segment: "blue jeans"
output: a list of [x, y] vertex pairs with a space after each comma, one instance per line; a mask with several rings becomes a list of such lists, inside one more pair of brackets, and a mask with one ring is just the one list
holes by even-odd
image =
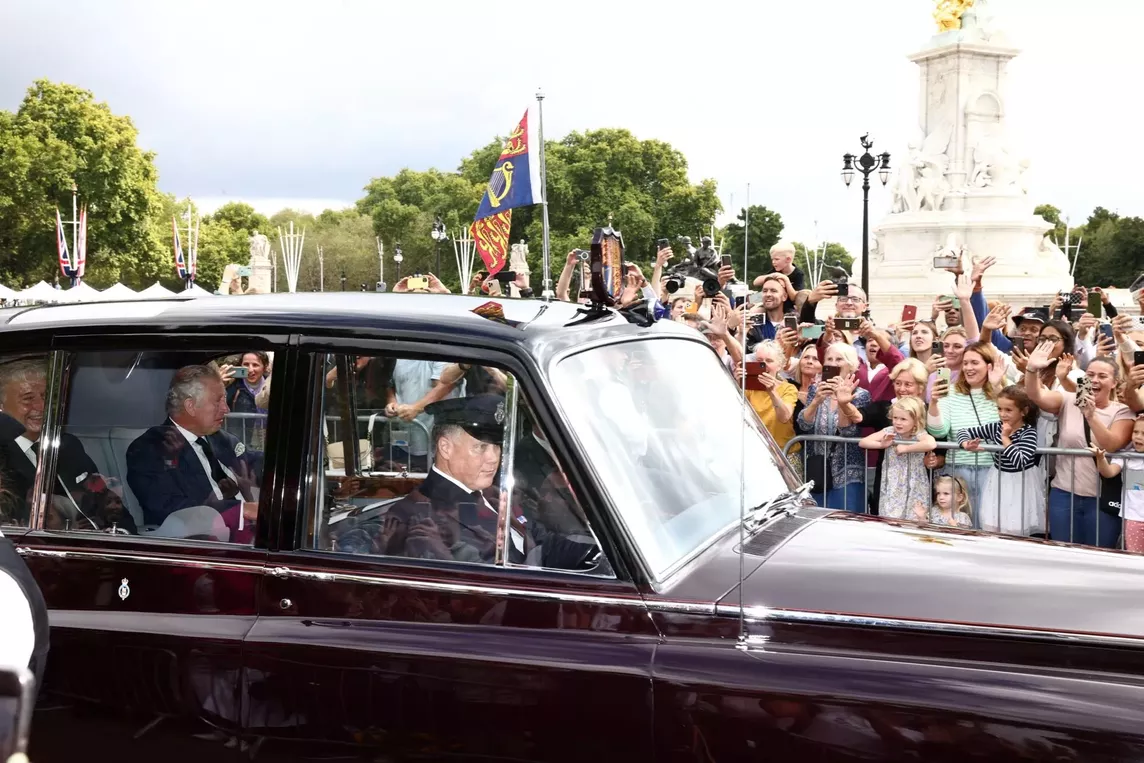
[[835, 509], [843, 509], [851, 513], [861, 514], [866, 511], [865, 492], [862, 482], [852, 482], [829, 490], [824, 494], [820, 492], [812, 492], [811, 496], [820, 507]]
[[1121, 518], [1100, 511], [1098, 506], [1099, 498], [1075, 495], [1054, 487], [1050, 490], [1048, 498], [1049, 518], [1049, 535], [1052, 540], [1068, 542], [1104, 548], [1117, 548], [1121, 529]]

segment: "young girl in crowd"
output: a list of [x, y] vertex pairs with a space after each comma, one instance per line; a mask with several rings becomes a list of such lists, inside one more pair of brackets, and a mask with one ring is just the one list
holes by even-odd
[[[1126, 458], [1113, 456], [1112, 460], [1106, 459], [1106, 451], [1096, 446], [1090, 446], [1089, 450], [1093, 453], [1098, 471], [1106, 480], [1121, 475], [1123, 480], [1122, 503], [1120, 516], [1124, 521], [1124, 535], [1125, 547], [1129, 552], [1144, 553], [1144, 458]], [[1120, 452], [1132, 452], [1144, 454], [1144, 413], [1135, 419], [1130, 447]]]
[[[936, 440], [925, 431], [925, 406], [919, 397], [901, 397], [891, 405], [891, 426], [864, 437], [859, 444], [866, 449], [887, 450], [882, 470], [879, 506], [879, 516], [897, 519], [911, 518], [915, 505], [925, 506], [929, 502], [930, 492], [929, 476], [923, 462], [925, 453], [933, 450]], [[906, 441], [910, 444], [893, 445], [895, 440]]]
[[971, 528], [973, 524], [967, 488], [965, 483], [961, 478], [950, 475], [941, 475], [934, 479], [934, 494], [935, 504], [928, 511], [923, 504], [915, 506], [915, 520], [937, 525], [966, 528]]
[[1038, 410], [1022, 387], [1011, 385], [999, 392], [996, 403], [999, 421], [962, 429], [957, 432], [957, 441], [963, 450], [980, 451], [982, 443], [1002, 446], [1004, 450], [992, 453], [993, 467], [987, 475], [981, 502], [976, 508], [981, 529], [1013, 535], [1027, 535], [1044, 531], [1044, 508], [1043, 483], [1038, 469], [1039, 457], [1036, 452], [1038, 441], [1036, 425]]

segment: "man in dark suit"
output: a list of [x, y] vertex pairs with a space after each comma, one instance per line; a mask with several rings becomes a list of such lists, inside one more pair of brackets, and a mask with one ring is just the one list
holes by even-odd
[[218, 512], [231, 532], [230, 542], [247, 543], [253, 539], [253, 528], [258, 506], [252, 492], [254, 485], [252, 458], [241, 441], [221, 428], [228, 409], [225, 398], [225, 387], [218, 371], [209, 366], [195, 365], [178, 369], [170, 383], [166, 400], [167, 418], [161, 425], [153, 427], [132, 442], [127, 451], [128, 481], [142, 508], [145, 524], [161, 525], [174, 512], [194, 507], [210, 507]]
[[[448, 399], [428, 405], [425, 410], [435, 418], [431, 441], [435, 451], [435, 460], [426, 479], [408, 495], [389, 509], [383, 524], [380, 548], [388, 555], [421, 558], [451, 559], [457, 561], [492, 561], [496, 545], [499, 493], [493, 486], [500, 469], [505, 415], [504, 397], [497, 395], [480, 395], [472, 397]], [[523, 561], [527, 534], [523, 516], [517, 515], [510, 524], [510, 543], [505, 546], [512, 557]]]
[[[27, 525], [30, 517], [30, 493], [33, 488], [42, 432], [46, 389], [46, 368], [42, 358], [25, 358], [0, 365], [0, 459], [3, 469], [3, 488], [10, 504], [10, 519], [18, 524]], [[133, 534], [136, 530], [132, 517], [124, 508], [120, 497], [111, 490], [78, 438], [63, 431], [60, 436], [56, 462], [56, 477], [53, 488], [54, 498], [44, 519], [44, 526], [50, 529], [104, 529], [114, 525]]]

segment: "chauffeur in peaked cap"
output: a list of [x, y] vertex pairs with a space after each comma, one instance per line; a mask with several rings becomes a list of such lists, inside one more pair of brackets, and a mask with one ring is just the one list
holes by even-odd
[[[448, 399], [431, 404], [425, 410], [435, 419], [431, 439], [434, 452], [434, 463], [422, 484], [389, 509], [387, 520], [390, 528], [385, 548], [389, 555], [424, 558], [447, 558], [459, 561], [490, 561], [494, 555], [500, 497], [496, 484], [501, 464], [501, 453], [506, 415], [505, 398], [499, 395], [479, 395], [471, 397]], [[525, 552], [524, 518], [517, 515], [510, 526], [510, 555], [522, 559]]]

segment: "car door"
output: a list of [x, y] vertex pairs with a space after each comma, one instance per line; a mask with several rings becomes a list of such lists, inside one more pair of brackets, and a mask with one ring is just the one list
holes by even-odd
[[[455, 538], [446, 544], [457, 558], [418, 558], [373, 552], [360, 544], [373, 513], [394, 508], [428, 475], [407, 470], [425, 456], [417, 443], [435, 432], [431, 425], [419, 431], [420, 417], [407, 421], [370, 410], [391, 391], [402, 404], [441, 383], [440, 377], [475, 360], [497, 365], [507, 421], [514, 421], [524, 373], [511, 357], [436, 346], [430, 357], [421, 345], [324, 342], [302, 339], [299, 357], [311, 363], [305, 403], [311, 415], [308, 427], [293, 427], [289, 447], [304, 465], [304, 487], [284, 503], [280, 548], [269, 552], [267, 578], [259, 593], [259, 618], [246, 640], [248, 735], [267, 738], [262, 748], [295, 759], [344, 746], [363, 748], [359, 754], [551, 761], [613, 758], [647, 760], [651, 749], [650, 665], [658, 637], [635, 586], [620, 572], [554, 570], [526, 564], [508, 546], [520, 542], [515, 525], [504, 529], [493, 553], [481, 558]], [[512, 473], [513, 426], [506, 424], [501, 475]], [[514, 514], [513, 499], [508, 493], [497, 523]], [[369, 380], [375, 363], [390, 369], [389, 378]], [[453, 469], [430, 450], [431, 469]], [[466, 374], [464, 390], [475, 392], [483, 382]], [[433, 376], [427, 388], [409, 380]]]
[[[33, 755], [36, 760], [73, 759], [95, 740], [121, 760], [152, 759], [176, 747], [214, 758], [238, 752], [241, 657], [242, 640], [256, 620], [256, 595], [266, 558], [265, 538], [232, 543], [219, 532], [218, 513], [201, 506], [152, 528], [143, 521], [147, 497], [135, 494], [131, 486], [132, 446], [149, 428], [164, 421], [168, 389], [178, 369], [249, 349], [278, 350], [284, 363], [285, 336], [57, 337], [47, 384], [45, 430], [37, 471], [34, 527], [17, 545], [41, 587], [50, 611], [51, 641], [44, 693], [54, 701], [98, 707], [100, 723], [74, 713], [47, 712], [34, 724]], [[274, 439], [267, 436], [260, 485], [273, 485]], [[261, 494], [256, 529], [265, 528], [275, 496], [269, 488]], [[216, 519], [195, 529], [192, 519], [213, 513]], [[81, 451], [88, 464], [78, 476], [73, 462]], [[261, 417], [271, 434], [279, 424], [279, 416]], [[128, 535], [120, 525], [132, 525]]]

